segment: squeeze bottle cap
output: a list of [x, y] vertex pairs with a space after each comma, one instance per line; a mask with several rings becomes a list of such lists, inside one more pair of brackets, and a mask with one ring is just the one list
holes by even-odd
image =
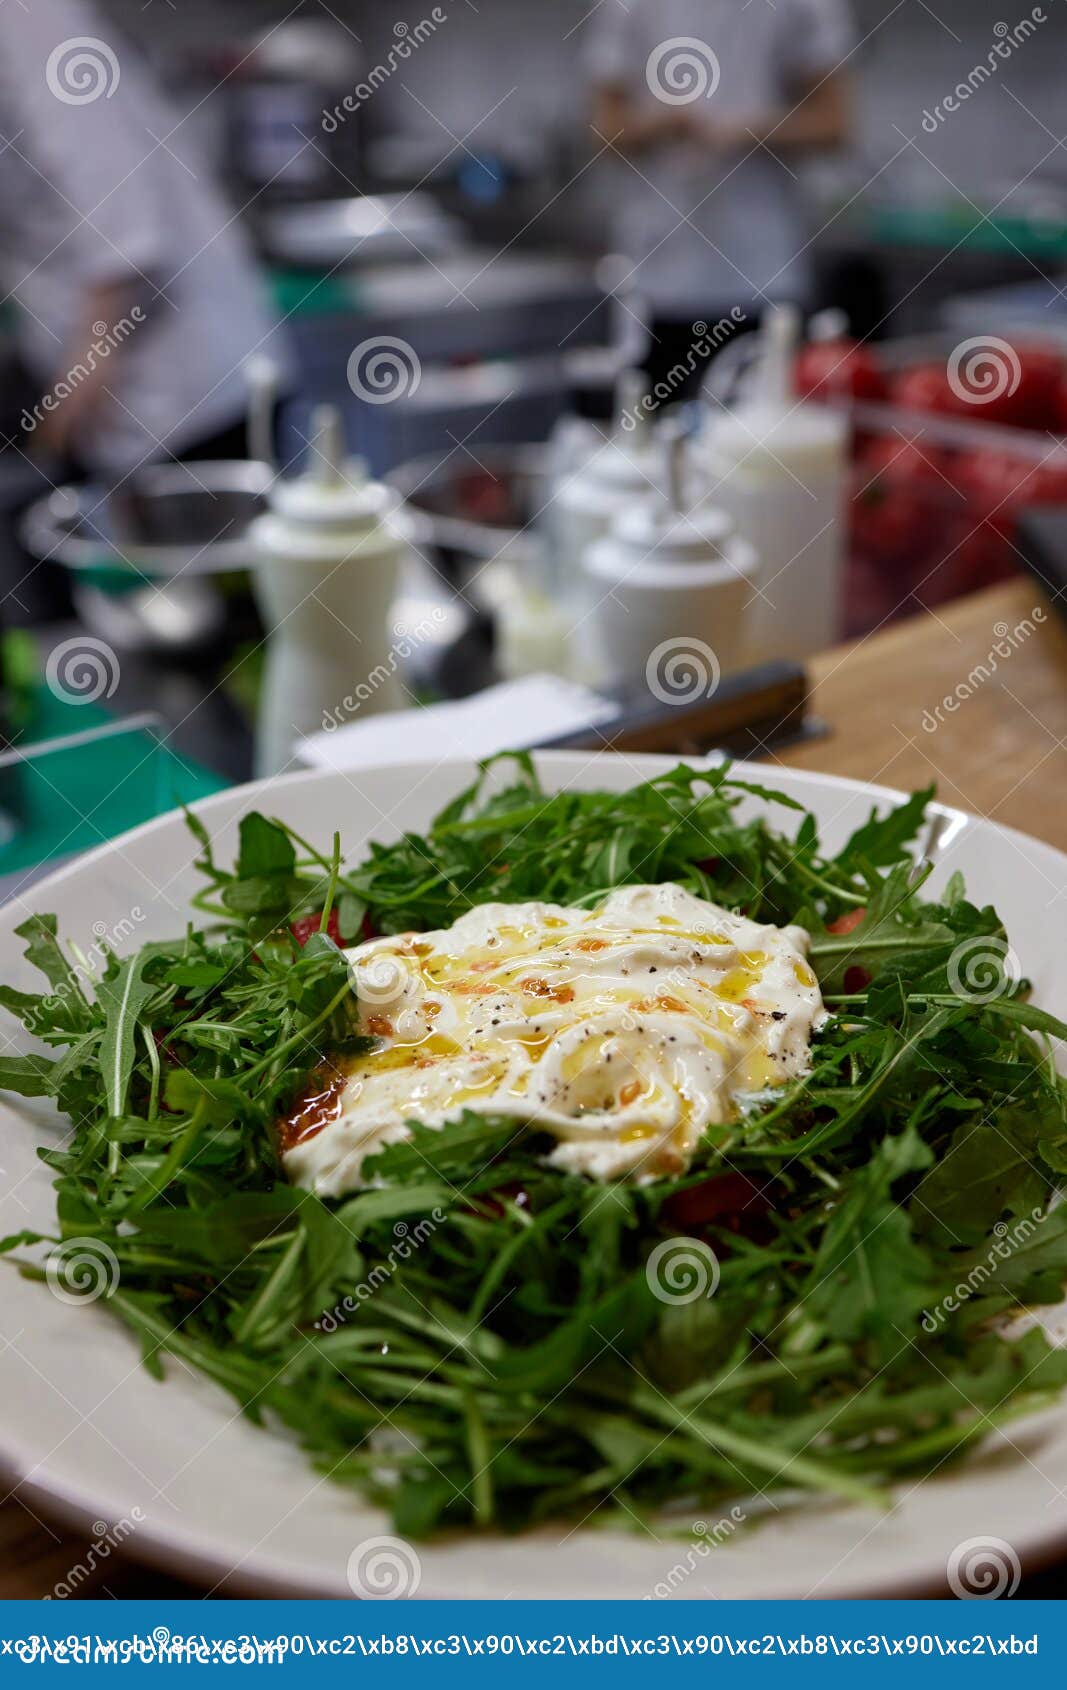
[[340, 411], [333, 405], [318, 405], [312, 413], [312, 433], [303, 471], [299, 476], [278, 480], [270, 492], [271, 509], [287, 522], [320, 527], [370, 529], [396, 508], [398, 499], [384, 484], [370, 480], [364, 459], [347, 456]]
[[667, 455], [666, 494], [634, 503], [620, 514], [612, 530], [618, 542], [651, 563], [704, 564], [733, 560], [734, 525], [726, 510], [704, 503], [693, 508], [686, 492], [688, 443], [684, 433], [675, 423], [664, 425]]
[[709, 442], [714, 456], [722, 463], [746, 463], [754, 470], [761, 467], [774, 475], [788, 478], [791, 465], [796, 469], [829, 453], [833, 458], [843, 449], [844, 427], [841, 417], [833, 409], [796, 398], [794, 389], [793, 368], [800, 327], [800, 314], [795, 306], [781, 303], [769, 309], [760, 332], [761, 351], [749, 391], [735, 410], [721, 414], [710, 427]]

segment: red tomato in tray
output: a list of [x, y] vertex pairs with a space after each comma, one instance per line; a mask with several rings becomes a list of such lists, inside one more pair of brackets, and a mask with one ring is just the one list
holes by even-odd
[[888, 395], [888, 385], [876, 357], [861, 343], [847, 336], [828, 340], [811, 342], [800, 350], [795, 363], [795, 389], [799, 397], [824, 401], [851, 399], [862, 401], [883, 401]]
[[897, 574], [923, 562], [943, 539], [946, 526], [964, 502], [954, 490], [951, 455], [935, 445], [893, 436], [878, 436], [866, 445], [853, 471], [852, 519], [852, 543], [859, 556], [879, 566], [891, 565]]
[[959, 415], [973, 421], [1034, 430], [1055, 429], [1058, 419], [1058, 398], [1063, 362], [1059, 354], [1041, 346], [1012, 345], [991, 340], [986, 350], [980, 342], [969, 358], [963, 357], [957, 376], [957, 410]]
[[956, 592], [972, 591], [1017, 573], [1020, 561], [1014, 548], [1018, 513], [1028, 505], [1067, 504], [1067, 449], [1058, 449], [1042, 463], [1010, 452], [977, 449], [959, 456], [956, 481], [969, 500], [962, 519], [960, 536], [950, 558]]
[[968, 519], [1005, 540], [1011, 540], [1014, 533], [1016, 513], [1027, 501], [1026, 488], [1033, 487], [1033, 467], [1013, 454], [990, 450], [977, 449], [961, 455], [957, 467], [957, 482], [969, 501]]
[[860, 456], [859, 473], [867, 478], [882, 477], [895, 484], [919, 484], [942, 488], [948, 493], [953, 481], [953, 457], [946, 449], [924, 439], [908, 439], [892, 434], [873, 437], [865, 446]]
[[883, 475], [872, 481], [860, 465], [852, 505], [852, 543], [859, 554], [875, 563], [910, 566], [925, 555], [930, 542], [931, 516], [929, 500], [918, 490], [894, 483]]
[[1067, 449], [1058, 449], [1043, 460], [1031, 461], [1009, 452], [977, 449], [959, 456], [956, 471], [957, 484], [967, 495], [976, 516], [989, 523], [996, 531], [1009, 537], [1013, 534], [1017, 512], [1028, 505], [1067, 504]]
[[511, 490], [508, 484], [490, 472], [477, 470], [463, 475], [459, 482], [459, 495], [460, 515], [466, 519], [499, 526], [518, 525]]
[[1062, 426], [1060, 396], [1064, 361], [1058, 353], [1044, 347], [1020, 345], [1015, 349], [1019, 367], [1019, 379], [1017, 387], [1004, 406], [1004, 420], [1017, 426], [1034, 430], [1057, 430]]
[[957, 414], [962, 407], [949, 382], [947, 367], [942, 364], [921, 364], [898, 374], [892, 382], [891, 397], [894, 404], [905, 409], [938, 414]]
[[995, 449], [979, 447], [960, 454], [956, 468], [957, 483], [977, 505], [990, 510], [1005, 500], [1014, 497], [1032, 473], [1033, 465], [1016, 454]]
[[945, 598], [954, 598], [993, 585], [1018, 573], [1018, 557], [1005, 534], [988, 521], [963, 529], [962, 536], [946, 560], [946, 568], [940, 583]]
[[1054, 430], [1067, 424], [1063, 394], [1064, 362], [1060, 354], [1044, 346], [999, 344], [992, 336], [987, 347], [982, 341], [960, 357], [957, 368], [950, 377], [951, 358], [945, 364], [929, 363], [917, 365], [898, 374], [892, 384], [892, 402], [906, 409], [959, 417], [968, 421], [1037, 430]]
[[1067, 504], [1067, 450], [1057, 450], [1052, 456], [1039, 463], [1024, 488], [1026, 502], [1038, 504]]

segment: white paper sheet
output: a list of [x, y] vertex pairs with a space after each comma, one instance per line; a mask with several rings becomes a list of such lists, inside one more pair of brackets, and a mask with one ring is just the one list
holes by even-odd
[[589, 689], [546, 673], [499, 684], [465, 699], [415, 709], [371, 715], [301, 740], [293, 750], [301, 762], [310, 766], [345, 770], [390, 765], [417, 760], [456, 757], [482, 758], [506, 749], [520, 749], [615, 717], [618, 708]]

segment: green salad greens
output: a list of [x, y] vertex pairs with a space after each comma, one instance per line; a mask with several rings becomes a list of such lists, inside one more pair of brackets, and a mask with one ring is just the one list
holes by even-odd
[[[107, 1306], [137, 1335], [147, 1367], [162, 1377], [169, 1353], [214, 1379], [257, 1421], [292, 1429], [320, 1469], [389, 1506], [398, 1532], [415, 1537], [458, 1525], [516, 1530], [546, 1519], [640, 1522], [670, 1504], [701, 1508], [754, 1491], [825, 1492], [879, 1506], [896, 1476], [929, 1472], [997, 1426], [1046, 1402], [1067, 1380], [1067, 1356], [1011, 1312], [1061, 1299], [1067, 1272], [1067, 1208], [1053, 1205], [1067, 1162], [1067, 1083], [1055, 1073], [1049, 1042], [1067, 1028], [1029, 1003], [995, 910], [971, 905], [958, 878], [932, 903], [908, 849], [919, 833], [930, 792], [863, 826], [833, 858], [821, 853], [814, 819], [783, 795], [684, 766], [625, 793], [543, 792], [527, 758], [499, 759], [420, 836], [375, 846], [355, 865], [257, 813], [244, 818], [235, 866], [217, 863], [204, 825], [190, 816], [205, 885], [186, 933], [90, 971], [60, 942], [54, 917], [38, 915], [18, 929], [47, 984], [39, 997], [3, 988], [0, 998], [54, 1054], [3, 1058], [0, 1086], [53, 1100], [73, 1125], [61, 1146], [40, 1152], [57, 1177], [55, 1238], [22, 1232], [2, 1248], [53, 1245], [40, 1277], [84, 1273], [86, 1251], [110, 1266]], [[830, 1019], [813, 1043], [811, 1072], [746, 1114], [680, 1178], [640, 1185], [596, 1183], [547, 1168], [537, 1131], [467, 1113], [439, 1132], [418, 1126], [369, 1164], [372, 1188], [329, 1202], [285, 1182], [276, 1123], [322, 1065], [366, 1048], [343, 948], [371, 934], [443, 927], [486, 900], [591, 904], [620, 884], [664, 880], [761, 921], [804, 924]], [[679, 1252], [674, 1271], [658, 1279], [664, 1245]], [[759, 818], [740, 820], [738, 803], [755, 794]]]

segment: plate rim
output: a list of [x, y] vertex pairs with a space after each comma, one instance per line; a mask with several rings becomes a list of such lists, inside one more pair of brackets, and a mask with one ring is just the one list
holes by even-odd
[[[31, 883], [35, 898], [106, 857], [125, 842], [138, 840], [171, 823], [185, 808], [200, 818], [240, 797], [282, 785], [290, 787], [354, 775], [411, 769], [477, 769], [478, 758], [459, 757], [443, 759], [413, 758], [351, 771], [330, 767], [300, 769], [227, 787], [183, 806], [179, 804], [59, 864], [55, 869]], [[530, 753], [538, 766], [553, 763], [580, 768], [605, 759], [634, 767], [637, 773], [669, 770], [682, 764], [699, 771], [727, 764], [744, 780], [767, 786], [776, 774], [807, 784], [831, 786], [858, 796], [869, 795], [883, 801], [902, 803], [910, 796], [904, 789], [842, 775], [786, 765], [772, 767], [752, 761], [711, 756], [689, 757], [666, 754], [534, 749]], [[934, 796], [929, 808], [937, 814], [1003, 835], [1058, 858], [1067, 870], [1067, 850], [1015, 827], [941, 801]], [[7, 915], [13, 897], [0, 907], [0, 933], [8, 929]]]

